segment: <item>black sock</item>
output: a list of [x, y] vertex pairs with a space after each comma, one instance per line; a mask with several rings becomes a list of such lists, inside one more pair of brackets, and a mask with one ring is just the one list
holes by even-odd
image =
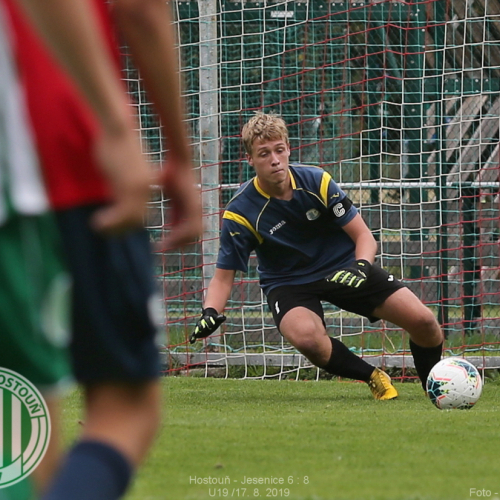
[[410, 339], [410, 349], [413, 356], [415, 368], [425, 391], [426, 387], [426, 381], [429, 374], [434, 365], [441, 360], [443, 343], [442, 343], [434, 347], [423, 347], [419, 346]]
[[132, 468], [127, 459], [117, 450], [111, 446], [98, 441], [83, 441], [76, 444], [70, 452], [56, 477], [46, 493], [42, 496], [42, 500], [115, 500], [122, 497], [131, 478]]
[[333, 338], [330, 338], [332, 345], [332, 353], [327, 365], [320, 367], [331, 374], [338, 376], [367, 382], [374, 370], [373, 366], [367, 363], [348, 349], [343, 343]]

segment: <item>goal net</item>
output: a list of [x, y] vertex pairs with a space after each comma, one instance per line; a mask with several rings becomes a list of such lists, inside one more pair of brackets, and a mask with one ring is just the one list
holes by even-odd
[[[316, 378], [321, 374], [279, 335], [260, 289], [254, 257], [247, 274], [238, 274], [222, 328], [207, 340], [191, 345], [187, 340], [201, 311], [204, 294], [215, 267], [222, 210], [241, 182], [253, 177], [240, 141], [240, 129], [256, 110], [279, 113], [289, 125], [292, 161], [321, 166], [332, 175], [358, 207], [379, 243], [378, 262], [402, 281], [435, 312], [445, 332], [447, 353], [466, 356], [479, 366], [500, 368], [499, 239], [500, 0], [378, 1], [272, 1], [248, 2], [202, 0], [174, 3], [189, 126], [202, 193], [205, 229], [201, 242], [176, 253], [158, 255], [156, 274], [166, 307], [164, 352], [165, 368], [169, 373], [183, 372], [230, 377]], [[389, 323], [375, 323], [325, 304], [327, 331], [374, 365], [397, 368], [401, 377], [413, 376], [407, 333]], [[135, 71], [130, 66], [124, 71], [138, 108], [142, 132], [153, 160], [161, 159], [164, 153], [158, 125]], [[168, 227], [168, 204], [160, 194], [150, 206], [148, 225], [154, 240]]]

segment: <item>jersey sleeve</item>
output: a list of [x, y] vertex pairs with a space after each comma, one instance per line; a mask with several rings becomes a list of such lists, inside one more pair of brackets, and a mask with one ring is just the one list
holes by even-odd
[[226, 217], [226, 211], [222, 224], [219, 252], [216, 267], [223, 269], [247, 272], [248, 268], [248, 261], [251, 253], [259, 242], [256, 236], [247, 226], [232, 219]]
[[336, 224], [342, 227], [351, 221], [356, 215], [358, 211], [346, 194], [327, 172], [323, 172], [321, 187], [321, 193], [327, 207], [328, 211], [332, 213]]

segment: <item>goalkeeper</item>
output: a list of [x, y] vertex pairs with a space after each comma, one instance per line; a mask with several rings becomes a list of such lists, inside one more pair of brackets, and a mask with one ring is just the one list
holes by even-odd
[[249, 164], [254, 168], [256, 176], [242, 185], [224, 210], [216, 272], [208, 287], [203, 312], [191, 337], [191, 342], [208, 336], [216, 330], [225, 319], [222, 313], [230, 295], [236, 271], [246, 272], [250, 253], [256, 251], [260, 282], [279, 332], [315, 365], [336, 376], [366, 381], [376, 400], [391, 400], [398, 395], [387, 374], [354, 354], [340, 341], [327, 335], [321, 301], [329, 302], [345, 310], [364, 316], [373, 322], [382, 319], [393, 323], [409, 332], [411, 350], [419, 377], [424, 385], [431, 368], [441, 358], [443, 338], [440, 326], [433, 314], [408, 288], [374, 263], [377, 247], [376, 241], [351, 201], [325, 170], [315, 167], [289, 164], [290, 150], [287, 127], [278, 115], [258, 113], [243, 127], [242, 138]]

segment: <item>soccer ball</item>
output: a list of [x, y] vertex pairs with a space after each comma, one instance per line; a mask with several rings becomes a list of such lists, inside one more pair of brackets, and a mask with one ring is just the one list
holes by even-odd
[[480, 397], [482, 390], [482, 379], [476, 367], [471, 363], [460, 358], [450, 357], [442, 360], [433, 367], [427, 379], [426, 386], [427, 394], [434, 405], [439, 409], [471, 409]]

